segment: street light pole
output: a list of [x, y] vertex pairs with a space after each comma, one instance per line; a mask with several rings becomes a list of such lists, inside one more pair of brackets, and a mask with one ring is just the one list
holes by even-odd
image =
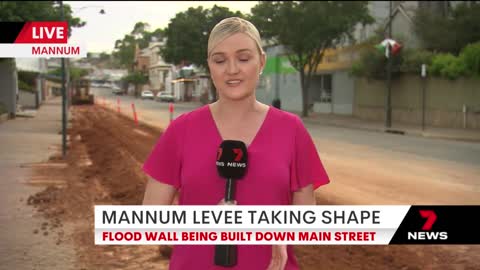
[[280, 83], [280, 55], [278, 54], [276, 55], [275, 68], [275, 74], [275, 96], [273, 102], [273, 106], [279, 109], [281, 108], [281, 104], [279, 91]]
[[[391, 106], [391, 80], [392, 58], [392, 52], [391, 54], [392, 47], [388, 41], [387, 46], [388, 53], [387, 74], [387, 84], [386, 105], [386, 128], [390, 128], [391, 126], [391, 115], [392, 111]], [[392, 1], [389, 1], [389, 38], [392, 39]]]
[[421, 68], [422, 86], [423, 84], [422, 93], [422, 131], [425, 131], [425, 119], [426, 101], [426, 65], [424, 64], [422, 64]]
[[[62, 90], [62, 154], [64, 159], [66, 156], [66, 135], [67, 117], [66, 106], [67, 100], [66, 85], [65, 87], [66, 82], [65, 69], [65, 58], [61, 57], [61, 68]], [[60, 1], [61, 21], [64, 21], [64, 16], [63, 1]]]
[[98, 13], [103, 14], [105, 14], [106, 13], [103, 6], [95, 5], [88, 5], [90, 6], [79, 7], [81, 8], [76, 8], [76, 11], [78, 11], [88, 8], [101, 8], [100, 12]]

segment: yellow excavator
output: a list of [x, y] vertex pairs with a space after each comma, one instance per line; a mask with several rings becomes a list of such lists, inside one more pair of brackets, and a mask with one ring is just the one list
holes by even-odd
[[86, 104], [93, 105], [94, 103], [94, 95], [90, 93], [90, 80], [86, 79], [78, 79], [73, 82], [72, 104], [73, 105], [77, 105]]

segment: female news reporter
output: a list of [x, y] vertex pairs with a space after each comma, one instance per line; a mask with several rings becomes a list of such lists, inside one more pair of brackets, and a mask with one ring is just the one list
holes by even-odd
[[[151, 176], [145, 192], [144, 204], [171, 204], [177, 191], [179, 191], [179, 205], [215, 205], [221, 203], [225, 190], [225, 180], [219, 176], [215, 165], [217, 150], [222, 140], [238, 140], [246, 143], [248, 154], [248, 166], [246, 174], [241, 181], [236, 182], [236, 201], [238, 205], [287, 205], [294, 204], [315, 205], [314, 189], [330, 181], [321, 162], [311, 137], [298, 116], [261, 103], [256, 100], [255, 92], [259, 77], [266, 63], [266, 56], [262, 48], [259, 33], [253, 24], [245, 20], [234, 17], [223, 20], [214, 27], [210, 34], [208, 44], [208, 63], [212, 79], [219, 94], [218, 101], [182, 115], [175, 119], [160, 138], [143, 167], [144, 171]], [[292, 246], [278, 245], [238, 245], [238, 264], [232, 269], [298, 269]], [[206, 245], [200, 246], [190, 246], [180, 245], [175, 247], [170, 262], [170, 269], [224, 269], [213, 265], [214, 247]]]

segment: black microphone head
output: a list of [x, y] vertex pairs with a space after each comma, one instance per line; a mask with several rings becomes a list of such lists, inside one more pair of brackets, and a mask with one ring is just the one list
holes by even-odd
[[247, 167], [247, 150], [246, 146], [242, 141], [228, 140], [224, 140], [219, 147], [217, 151], [217, 157], [216, 164], [219, 175], [225, 178], [238, 179], [242, 178], [245, 175]]

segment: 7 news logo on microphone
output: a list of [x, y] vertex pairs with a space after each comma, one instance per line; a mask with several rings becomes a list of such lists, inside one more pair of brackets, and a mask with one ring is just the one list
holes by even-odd
[[0, 28], [2, 32], [0, 36], [0, 58], [9, 57], [31, 57], [35, 58], [42, 57], [86, 57], [86, 48], [81, 45], [68, 44], [68, 23], [65, 21], [38, 21], [36, 22], [0, 22]]
[[480, 220], [478, 217], [480, 214], [480, 206], [476, 205], [451, 205], [447, 206], [433, 205], [425, 205], [423, 206], [411, 206], [392, 238], [389, 244], [480, 244]]
[[246, 168], [246, 147], [241, 142], [233, 141], [224, 141], [224, 143], [218, 148], [217, 153], [217, 159], [216, 163], [217, 167], [224, 168]]

